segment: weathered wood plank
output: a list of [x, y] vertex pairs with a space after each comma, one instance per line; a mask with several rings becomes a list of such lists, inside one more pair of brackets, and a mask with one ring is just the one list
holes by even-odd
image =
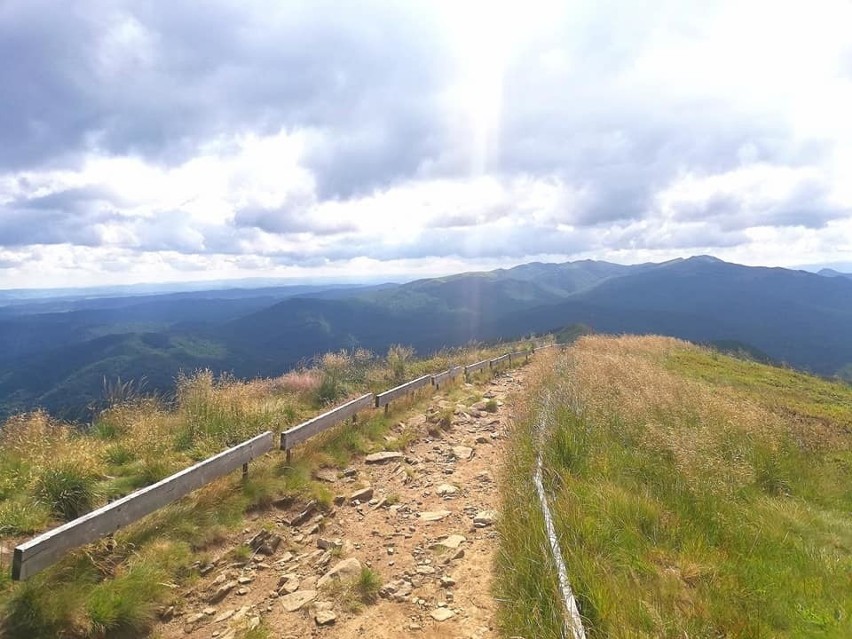
[[538, 351], [554, 347], [557, 344], [549, 344], [545, 345], [539, 346], [535, 348], [535, 351]]
[[510, 358], [510, 354], [507, 353], [491, 360], [490, 361], [490, 365], [493, 367], [499, 365], [504, 362], [507, 362]]
[[442, 384], [451, 379], [451, 372], [449, 369], [440, 373], [439, 373], [432, 376], [432, 385], [438, 387]]
[[216, 479], [229, 473], [274, 448], [274, 436], [270, 430], [260, 435], [151, 485], [19, 545], [14, 550], [12, 576], [13, 580], [23, 580], [56, 562], [69, 550], [96, 540], [138, 520], [143, 517]]
[[510, 356], [510, 360], [514, 360], [525, 359], [525, 360], [529, 357], [530, 353], [529, 351], [517, 351], [509, 354]]
[[376, 395], [375, 407], [379, 408], [388, 404], [399, 397], [412, 392], [426, 385], [431, 385], [432, 375], [424, 375], [424, 376], [398, 386], [383, 393]]
[[465, 366], [465, 375], [472, 373], [482, 370], [486, 368], [490, 365], [490, 360], [482, 360], [482, 361], [469, 365]]
[[281, 450], [288, 450], [318, 433], [332, 426], [353, 416], [360, 411], [373, 406], [374, 400], [374, 395], [369, 393], [304, 422], [282, 433], [280, 446]]
[[450, 379], [454, 379], [464, 373], [464, 366], [454, 366], [449, 369]]

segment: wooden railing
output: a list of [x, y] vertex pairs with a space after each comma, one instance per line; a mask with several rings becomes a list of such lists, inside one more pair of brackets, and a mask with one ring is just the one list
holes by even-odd
[[[246, 474], [248, 461], [275, 449], [274, 434], [268, 431], [149, 486], [137, 491], [19, 545], [15, 548], [12, 569], [12, 580], [24, 580], [56, 562], [69, 550], [94, 541], [132, 523], [195, 490], [241, 467]], [[280, 449], [287, 451], [288, 459], [292, 448], [315, 435], [350, 418], [354, 418], [358, 412], [374, 407], [387, 410], [389, 403], [427, 386], [439, 387], [464, 373], [465, 377], [473, 373], [495, 367], [522, 357], [528, 359], [530, 351], [520, 351], [465, 366], [456, 366], [437, 374], [423, 376], [376, 395], [369, 393], [326, 412], [281, 433]], [[535, 348], [540, 350], [550, 345]]]
[[247, 472], [246, 463], [274, 448], [273, 432], [267, 431], [249, 440], [175, 474], [25, 542], [15, 548], [12, 566], [12, 580], [23, 580], [58, 561], [68, 550], [89, 543], [114, 532], [195, 490], [241, 467]]

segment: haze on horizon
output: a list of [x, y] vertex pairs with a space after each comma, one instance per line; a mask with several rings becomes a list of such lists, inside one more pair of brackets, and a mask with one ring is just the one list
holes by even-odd
[[41, 0], [6, 0], [0, 10], [0, 289], [215, 280], [235, 278], [417, 276], [509, 266], [523, 262], [597, 259], [629, 264], [705, 253], [745, 265], [852, 265], [852, 2], [820, 0], [810, 3], [660, 1], [640, 8], [629, 2], [369, 1], [354, 6], [327, 1], [168, 3], [87, 0], [63, 6]]

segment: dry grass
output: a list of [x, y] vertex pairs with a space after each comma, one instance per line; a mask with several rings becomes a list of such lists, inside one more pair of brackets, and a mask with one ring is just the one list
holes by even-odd
[[[850, 636], [852, 607], [852, 491], [848, 480], [852, 469], [852, 434], [846, 425], [852, 414], [852, 389], [781, 369], [740, 362], [671, 338], [587, 337], [578, 341], [545, 377], [538, 391], [552, 399], [548, 409], [537, 414], [548, 426], [544, 445], [547, 482], [555, 503], [557, 531], [591, 637], [664, 637], [707, 636], [746, 637]], [[506, 506], [514, 511], [503, 537], [520, 536], [511, 520], [525, 518], [535, 523], [535, 513], [523, 501], [531, 468], [529, 460], [510, 471]], [[517, 582], [518, 565], [545, 561], [536, 543], [520, 541], [514, 549], [514, 573], [503, 567], [503, 583]], [[509, 594], [527, 609], [543, 606], [538, 576]], [[509, 633], [530, 632], [514, 603], [506, 606], [504, 625]], [[519, 440], [532, 441], [530, 418], [519, 427]], [[558, 631], [552, 625], [542, 636]]]

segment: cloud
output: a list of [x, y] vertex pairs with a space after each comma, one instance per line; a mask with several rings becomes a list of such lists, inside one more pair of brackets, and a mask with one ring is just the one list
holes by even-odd
[[208, 2], [202, 12], [193, 3], [83, 2], [60, 6], [41, 0], [6, 0], [0, 11], [0, 110], [0, 246], [28, 251], [30, 261], [4, 270], [39, 284], [39, 273], [78, 269], [97, 280], [99, 268], [77, 249], [99, 254], [110, 274], [150, 269], [152, 276], [209, 271], [245, 275], [254, 268], [341, 268], [368, 257], [393, 269], [403, 263], [482, 264], [538, 257], [650, 257], [695, 251], [806, 261], [767, 241], [794, 243], [803, 254], [830, 251], [834, 262], [851, 259], [836, 235], [852, 217], [852, 193], [846, 185], [852, 159], [852, 35], [852, 4], [827, 0], [822, 10], [756, 2], [658, 3], [640, 6], [529, 0], [524, 3], [368, 0], [355, 6], [326, 0]]

